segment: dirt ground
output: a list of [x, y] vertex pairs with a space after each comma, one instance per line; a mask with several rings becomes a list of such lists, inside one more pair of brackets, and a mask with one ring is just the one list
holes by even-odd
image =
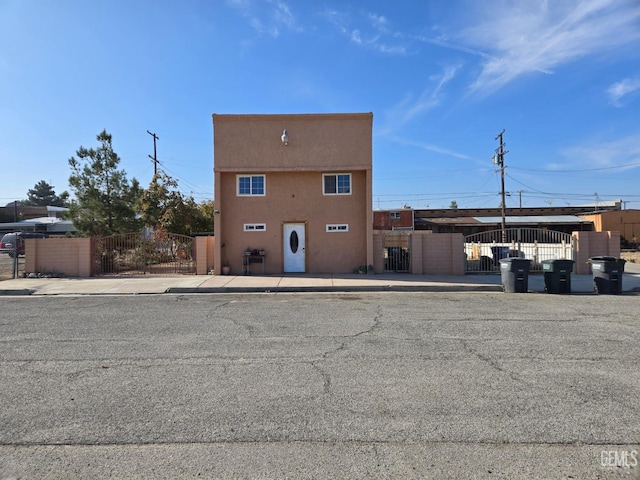
[[[9, 279], [13, 278], [13, 271], [14, 259], [6, 254], [0, 254], [0, 281]], [[25, 259], [24, 256], [19, 257], [18, 272], [20, 276], [24, 270], [24, 263]]]
[[633, 263], [640, 264], [640, 251], [631, 251], [627, 252], [623, 251], [622, 253], [621, 251], [621, 258], [622, 258], [628, 262]]

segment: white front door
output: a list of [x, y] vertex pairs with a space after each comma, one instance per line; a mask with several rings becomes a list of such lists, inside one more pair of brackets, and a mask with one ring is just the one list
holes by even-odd
[[284, 223], [283, 228], [284, 256], [284, 273], [305, 272], [305, 239], [306, 227], [304, 223]]

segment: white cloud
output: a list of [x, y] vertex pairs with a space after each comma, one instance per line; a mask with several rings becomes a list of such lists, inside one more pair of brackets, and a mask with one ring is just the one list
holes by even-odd
[[621, 101], [622, 98], [640, 89], [640, 76], [637, 77], [624, 79], [611, 85], [607, 91], [607, 93], [610, 99], [610, 103], [617, 107], [622, 106]]
[[472, 46], [473, 51], [487, 51], [478, 77], [471, 87], [472, 91], [489, 93], [526, 74], [534, 72], [552, 73], [554, 68], [588, 55], [614, 50], [619, 46], [640, 40], [640, 29], [637, 24], [640, 19], [640, 3], [635, 0], [584, 0], [577, 2], [544, 1], [530, 2], [482, 2], [486, 18], [475, 26], [464, 30], [461, 34], [462, 41]]
[[460, 159], [466, 160], [475, 161], [475, 159], [464, 154], [436, 145], [428, 143], [405, 138], [390, 135], [389, 138], [393, 140], [402, 145], [411, 146], [417, 147], [424, 150], [433, 152], [449, 156]]
[[389, 23], [386, 17], [372, 13], [368, 13], [368, 17], [373, 27], [381, 31], [386, 32], [388, 31], [388, 25]]
[[295, 17], [286, 3], [280, 0], [269, 0], [265, 1], [249, 0], [228, 0], [228, 4], [237, 10], [240, 14], [248, 19], [251, 27], [259, 33], [268, 35], [275, 38], [279, 37], [283, 30], [290, 30], [299, 31], [303, 30], [298, 25]]
[[620, 168], [625, 169], [640, 168], [640, 132], [615, 140], [599, 141], [591, 140], [582, 145], [576, 145], [561, 152], [566, 159], [565, 163], [552, 165], [551, 168], [560, 170], [578, 168], [586, 170], [593, 169], [615, 169]]
[[439, 105], [444, 95], [443, 89], [447, 83], [454, 79], [461, 66], [460, 64], [453, 64], [444, 67], [441, 73], [429, 77], [429, 81], [427, 86], [417, 99], [412, 95], [408, 95], [398, 104], [391, 109], [390, 118], [393, 123], [396, 127], [405, 124], [417, 116]]
[[352, 42], [361, 47], [366, 48], [386, 54], [403, 56], [407, 54], [407, 49], [404, 41], [399, 42], [397, 36], [391, 32], [389, 22], [387, 18], [381, 15], [374, 13], [369, 13], [355, 17], [347, 13], [335, 10], [326, 10], [319, 14], [332, 24], [340, 33], [348, 36]]

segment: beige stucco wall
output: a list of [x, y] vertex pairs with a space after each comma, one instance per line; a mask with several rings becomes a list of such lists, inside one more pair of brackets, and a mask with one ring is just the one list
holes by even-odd
[[[327, 114], [323, 115], [213, 115], [214, 141], [215, 201], [219, 214], [215, 216], [216, 243], [214, 261], [217, 274], [222, 264], [228, 262], [233, 273], [242, 273], [242, 257], [246, 249], [265, 249], [265, 273], [282, 273], [284, 268], [283, 224], [289, 222], [306, 224], [306, 271], [312, 273], [351, 273], [356, 266], [373, 264], [372, 229], [372, 114]], [[237, 174], [265, 174], [265, 196], [237, 196]], [[352, 182], [350, 195], [323, 195], [323, 173], [350, 173]], [[245, 223], [266, 223], [266, 231], [243, 232]], [[349, 232], [326, 232], [326, 224], [348, 224]], [[285, 146], [280, 139], [284, 128], [289, 132], [289, 144]]]
[[[213, 115], [214, 133], [214, 168], [219, 171], [253, 172], [289, 170], [293, 171], [308, 170], [315, 171], [329, 169], [338, 170], [345, 169], [372, 169], [372, 113], [355, 113], [353, 114], [297, 114], [275, 115]], [[281, 142], [281, 134], [286, 129], [290, 137], [287, 147]]]

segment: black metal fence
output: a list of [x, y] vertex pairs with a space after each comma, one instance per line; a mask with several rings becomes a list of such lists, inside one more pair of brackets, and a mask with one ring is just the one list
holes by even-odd
[[409, 237], [408, 233], [398, 233], [394, 232], [385, 234], [383, 242], [384, 252], [384, 268], [385, 272], [410, 272], [410, 260]]

